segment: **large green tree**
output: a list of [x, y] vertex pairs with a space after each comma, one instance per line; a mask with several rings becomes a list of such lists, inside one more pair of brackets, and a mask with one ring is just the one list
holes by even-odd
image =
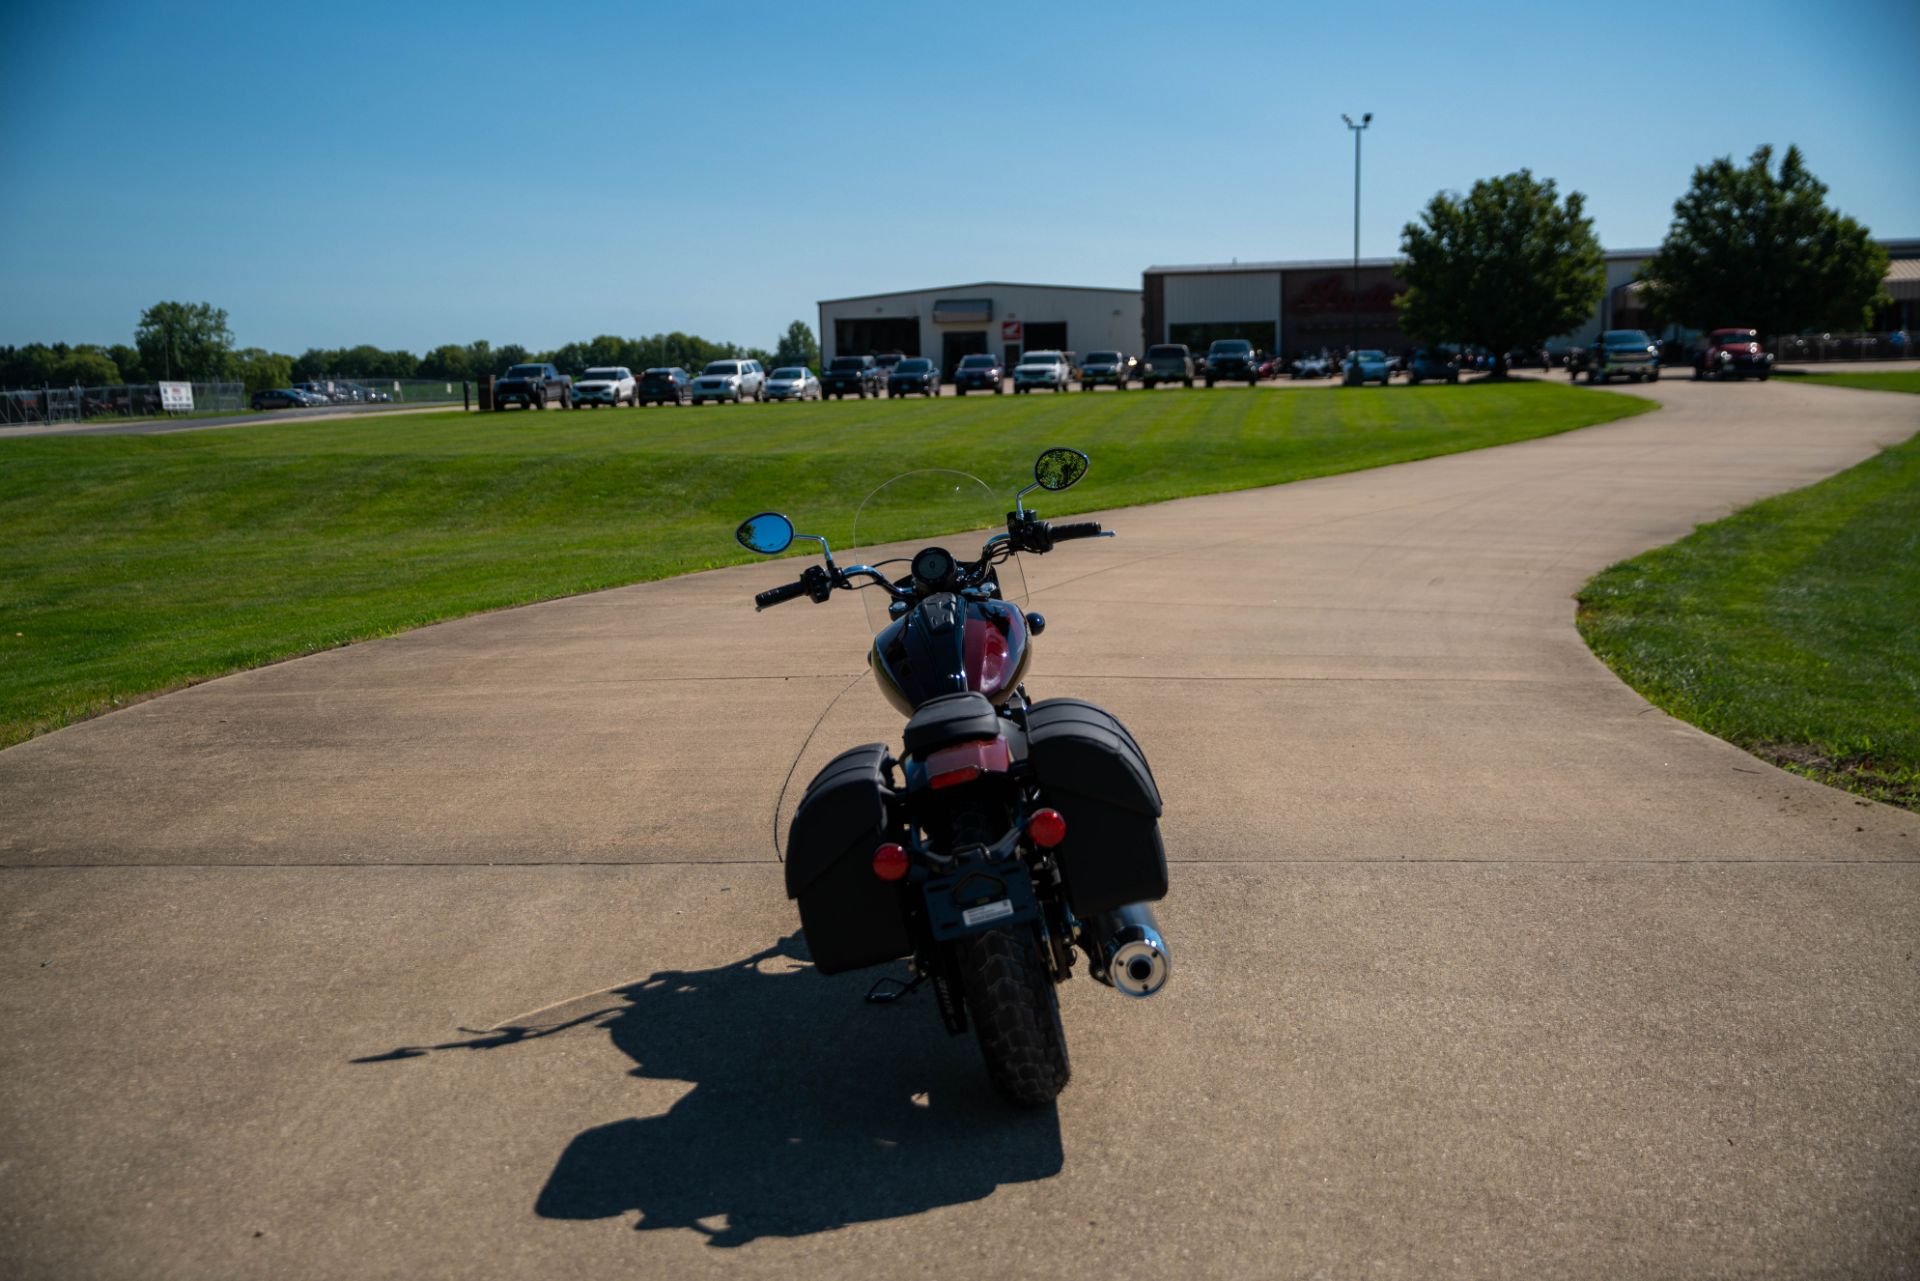
[[1419, 222], [1404, 227], [1398, 272], [1410, 286], [1396, 301], [1406, 333], [1424, 343], [1458, 342], [1483, 345], [1495, 354], [1495, 378], [1507, 374], [1506, 353], [1523, 344], [1539, 344], [1586, 321], [1604, 291], [1604, 261], [1580, 192], [1571, 192], [1561, 201], [1553, 180], [1537, 180], [1525, 168], [1516, 173], [1478, 181], [1464, 197], [1443, 192], [1432, 197]]
[[820, 348], [811, 327], [801, 320], [794, 320], [780, 340], [773, 355], [773, 365], [798, 365], [817, 369], [820, 361]]
[[225, 311], [205, 302], [192, 304], [168, 301], [157, 303], [143, 312], [136, 330], [136, 341], [146, 373], [152, 378], [185, 381], [213, 381], [229, 376], [233, 340]]
[[53, 386], [70, 387], [102, 387], [119, 385], [122, 381], [122, 375], [116, 364], [98, 348], [83, 347], [72, 350], [54, 365], [49, 381]]
[[247, 348], [234, 353], [233, 368], [236, 376], [243, 382], [248, 393], [289, 387], [294, 380], [292, 357], [258, 348]]
[[1673, 223], [1658, 253], [1646, 264], [1643, 296], [1655, 314], [1697, 331], [1732, 325], [1757, 328], [1766, 336], [1871, 325], [1873, 310], [1888, 303], [1883, 284], [1888, 262], [1886, 250], [1871, 239], [1866, 227], [1826, 205], [1827, 187], [1811, 174], [1798, 147], [1789, 145], [1775, 173], [1770, 146], [1762, 146], [1741, 166], [1727, 156], [1695, 169], [1689, 190], [1675, 203]]

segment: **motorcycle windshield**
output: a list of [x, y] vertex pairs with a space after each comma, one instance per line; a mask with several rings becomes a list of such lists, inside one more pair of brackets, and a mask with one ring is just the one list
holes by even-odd
[[[988, 537], [1005, 531], [1008, 503], [978, 478], [956, 470], [930, 469], [910, 472], [889, 480], [870, 493], [856, 512], [852, 532], [854, 546], [867, 550], [874, 557], [898, 558], [885, 563], [869, 561], [896, 582], [908, 576], [912, 556], [925, 546], [943, 547], [960, 563], [976, 562]], [[1000, 598], [1025, 608], [1026, 589], [1017, 554], [1012, 555], [995, 567]], [[876, 635], [890, 624], [889, 597], [876, 586], [861, 591], [869, 628]], [[924, 531], [941, 531], [937, 537]]]

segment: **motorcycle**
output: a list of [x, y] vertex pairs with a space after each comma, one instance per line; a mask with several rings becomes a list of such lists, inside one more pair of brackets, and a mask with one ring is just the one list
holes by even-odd
[[[1165, 989], [1172, 960], [1150, 905], [1168, 892], [1158, 788], [1134, 737], [1109, 711], [1071, 697], [1030, 701], [1023, 682], [1045, 617], [1027, 610], [1019, 555], [1049, 554], [1065, 541], [1114, 535], [1093, 522], [1051, 525], [1023, 503], [1032, 491], [1062, 492], [1085, 476], [1089, 457], [1074, 449], [1048, 449], [976, 559], [963, 560], [939, 545], [870, 565], [838, 565], [824, 536], [798, 533], [786, 515], [763, 511], [735, 531], [738, 543], [760, 554], [777, 555], [801, 539], [820, 543], [822, 558], [791, 583], [757, 594], [757, 611], [804, 597], [821, 604], [840, 591], [861, 591], [874, 635], [868, 662], [884, 696], [908, 718], [899, 754], [882, 742], [855, 747], [834, 758], [810, 783], [790, 824], [784, 872], [816, 970], [829, 975], [908, 959], [908, 978], [881, 978], [866, 1000], [883, 1006], [930, 985], [946, 1031], [959, 1036], [972, 1026], [994, 1087], [1018, 1106], [1046, 1106], [1063, 1090], [1071, 1072], [1055, 986], [1069, 979], [1080, 952], [1093, 979], [1130, 997], [1146, 998]], [[889, 480], [863, 502], [853, 528], [860, 546], [898, 540], [915, 528], [978, 528], [1001, 507], [985, 484], [963, 472], [922, 470]]]

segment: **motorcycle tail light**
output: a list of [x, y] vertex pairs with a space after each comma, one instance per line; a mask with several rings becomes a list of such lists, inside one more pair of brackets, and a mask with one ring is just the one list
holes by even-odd
[[1067, 829], [1063, 816], [1055, 809], [1045, 808], [1036, 812], [1028, 821], [1027, 832], [1035, 844], [1042, 848], [1050, 849], [1059, 845], [1065, 838]]
[[963, 743], [932, 753], [926, 761], [927, 785], [936, 790], [970, 782], [987, 772], [1004, 773], [1010, 769], [1010, 752], [1004, 737]]
[[905, 849], [898, 844], [889, 842], [881, 845], [875, 850], [872, 861], [873, 872], [880, 880], [892, 882], [904, 879], [909, 869], [909, 860]]

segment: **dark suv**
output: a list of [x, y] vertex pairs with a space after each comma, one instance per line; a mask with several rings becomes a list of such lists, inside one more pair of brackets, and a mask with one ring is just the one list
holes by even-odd
[[1083, 391], [1089, 391], [1096, 385], [1111, 385], [1122, 391], [1126, 390], [1135, 362], [1120, 351], [1096, 351], [1088, 354], [1081, 363], [1080, 382]]
[[1004, 393], [1005, 368], [997, 358], [988, 354], [970, 354], [963, 357], [954, 370], [953, 379], [957, 395], [964, 396], [970, 390], [990, 390], [996, 395]]
[[886, 385], [888, 397], [902, 397], [909, 394], [920, 394], [937, 398], [941, 393], [941, 380], [939, 370], [931, 359], [923, 357], [911, 357], [900, 360], [888, 375]]
[[847, 394], [855, 394], [861, 398], [880, 395], [884, 384], [884, 374], [881, 367], [872, 356], [840, 356], [834, 358], [820, 378], [822, 397], [844, 398]]
[[681, 367], [659, 367], [646, 370], [639, 381], [635, 402], [641, 406], [664, 404], [685, 405], [689, 403], [692, 375]]
[[1163, 344], [1149, 347], [1141, 377], [1142, 386], [1150, 391], [1161, 382], [1179, 382], [1190, 389], [1193, 385], [1195, 371], [1190, 351], [1184, 344]]
[[1259, 380], [1258, 365], [1252, 343], [1241, 339], [1221, 339], [1213, 342], [1206, 358], [1205, 385], [1211, 387], [1219, 380], [1245, 380], [1250, 387], [1256, 385]]

